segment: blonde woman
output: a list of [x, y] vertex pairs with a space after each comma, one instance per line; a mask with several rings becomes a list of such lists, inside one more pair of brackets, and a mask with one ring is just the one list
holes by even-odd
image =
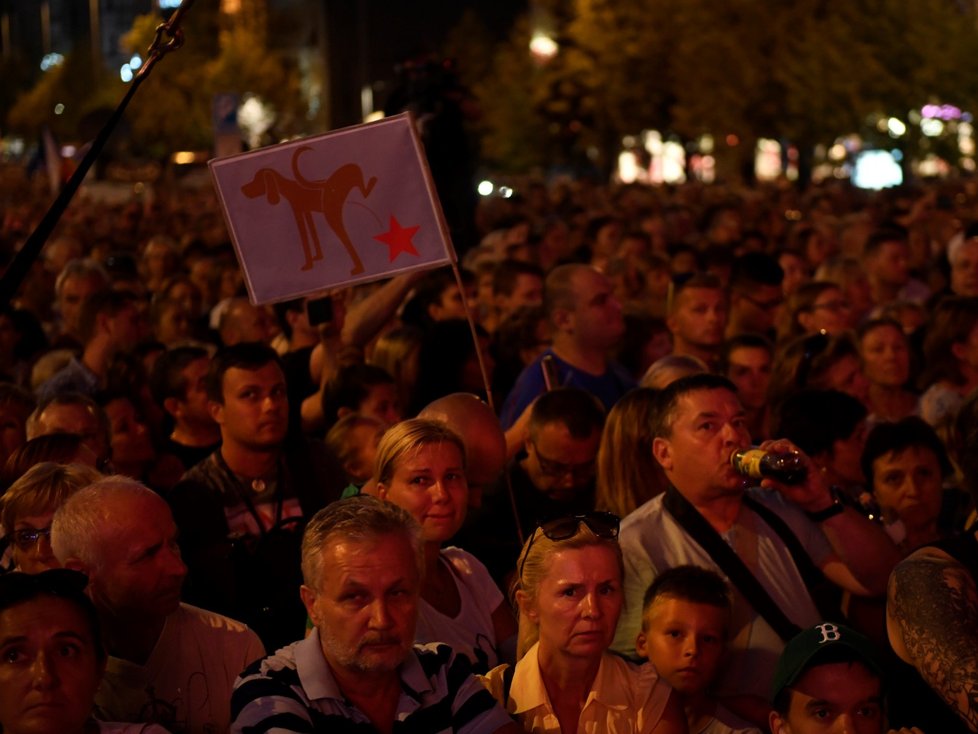
[[443, 642], [468, 656], [477, 672], [484, 672], [503, 661], [513, 659], [516, 627], [510, 608], [484, 566], [472, 555], [458, 548], [441, 546], [459, 531], [465, 518], [468, 501], [464, 447], [460, 438], [443, 423], [424, 419], [410, 419], [397, 424], [384, 434], [377, 449], [375, 477], [378, 497], [404, 508], [421, 525], [425, 544], [425, 571], [416, 634], [418, 643]]
[[652, 437], [651, 430], [656, 390], [640, 386], [623, 396], [609, 412], [604, 427], [597, 458], [597, 487], [595, 505], [596, 509], [612, 512], [622, 518], [666, 488], [666, 479], [661, 467], [651, 454]]
[[519, 610], [519, 660], [511, 676], [504, 665], [492, 670], [484, 680], [488, 688], [528, 732], [572, 734], [587, 732], [615, 732], [619, 734], [678, 734], [687, 731], [685, 716], [671, 690], [649, 662], [640, 666], [608, 653], [623, 604], [623, 562], [618, 540], [619, 518], [611, 513], [597, 512], [555, 519], [537, 528], [524, 546], [519, 561], [515, 595]]
[[0, 499], [0, 520], [2, 524], [4, 539], [9, 540], [11, 556], [15, 570], [36, 574], [60, 566], [51, 549], [50, 538], [51, 520], [56, 509], [78, 490], [98, 480], [102, 476], [96, 469], [80, 464], [58, 464], [50, 462], [44, 462], [34, 466], [10, 486]]

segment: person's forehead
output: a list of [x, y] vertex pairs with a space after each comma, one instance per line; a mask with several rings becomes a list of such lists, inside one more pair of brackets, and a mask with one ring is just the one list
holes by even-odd
[[605, 291], [611, 291], [610, 283], [604, 275], [590, 267], [585, 267], [575, 272], [572, 277], [572, 285], [579, 302], [587, 302], [593, 296]]
[[415, 552], [407, 533], [395, 531], [371, 536], [353, 537], [335, 532], [327, 536], [322, 546], [323, 575], [322, 582], [324, 590], [337, 589], [349, 583], [382, 587], [401, 579], [415, 580], [418, 575]]
[[680, 307], [687, 307], [705, 303], [710, 304], [722, 302], [725, 296], [723, 290], [719, 288], [707, 287], [691, 287], [683, 290], [680, 295]]
[[742, 408], [735, 393], [724, 387], [718, 388], [705, 388], [688, 392], [681, 396], [677, 403], [677, 411], [680, 416], [691, 417], [704, 412], [717, 412], [721, 410], [729, 410], [738, 411]]
[[96, 424], [96, 418], [88, 407], [78, 404], [53, 404], [46, 407], [40, 415], [41, 422], [48, 427], [55, 428], [69, 426], [73, 427], [81, 424], [87, 426]]
[[586, 438], [577, 438], [572, 435], [568, 426], [562, 421], [552, 421], [540, 426], [536, 433], [535, 442], [540, 446], [549, 446], [574, 447], [593, 443], [600, 438], [600, 430], [596, 426]]
[[928, 465], [939, 466], [939, 460], [936, 454], [930, 447], [919, 444], [911, 444], [900, 449], [887, 451], [876, 458], [873, 463], [875, 468], [884, 468], [896, 464]]
[[759, 366], [772, 363], [773, 359], [769, 350], [763, 347], [751, 346], [740, 346], [731, 350], [728, 357], [728, 361], [731, 365], [742, 366]]
[[284, 375], [280, 367], [274, 362], [270, 362], [256, 369], [248, 369], [240, 367], [229, 367], [224, 374], [223, 381], [225, 388], [232, 387], [239, 387], [244, 385], [253, 384], [263, 385], [279, 383], [284, 381]]
[[691, 627], [724, 627], [728, 621], [730, 611], [725, 608], [710, 604], [696, 602], [674, 596], [666, 595], [657, 598], [648, 608], [646, 612], [652, 622], [681, 621]]

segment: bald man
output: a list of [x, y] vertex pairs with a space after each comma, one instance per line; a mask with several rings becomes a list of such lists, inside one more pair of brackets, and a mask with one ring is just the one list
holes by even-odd
[[469, 506], [472, 510], [481, 506], [484, 492], [495, 484], [504, 469], [507, 459], [505, 438], [498, 419], [492, 409], [475, 395], [468, 393], [455, 393], [434, 401], [423, 409], [418, 417], [441, 421], [446, 424], [461, 437], [466, 450], [467, 466], [467, 478], [469, 489]]

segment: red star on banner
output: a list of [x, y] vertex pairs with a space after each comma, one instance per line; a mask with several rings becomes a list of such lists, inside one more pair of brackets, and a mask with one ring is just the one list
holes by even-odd
[[411, 240], [421, 226], [402, 227], [394, 215], [390, 215], [389, 231], [372, 238], [389, 246], [389, 261], [393, 262], [402, 253], [420, 256]]

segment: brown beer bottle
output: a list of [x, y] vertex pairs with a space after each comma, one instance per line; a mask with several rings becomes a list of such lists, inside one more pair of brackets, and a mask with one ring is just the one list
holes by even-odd
[[756, 479], [768, 478], [788, 485], [801, 484], [807, 476], [807, 470], [801, 455], [796, 452], [771, 452], [756, 448], [735, 451], [731, 454], [730, 461], [736, 471], [748, 477]]

